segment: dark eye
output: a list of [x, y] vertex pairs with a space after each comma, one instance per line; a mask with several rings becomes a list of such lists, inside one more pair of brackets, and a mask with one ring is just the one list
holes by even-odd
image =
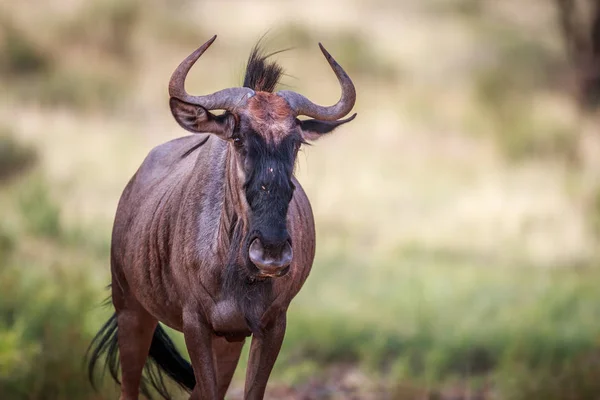
[[236, 136], [232, 139], [235, 146], [240, 147], [243, 145], [243, 141], [241, 137], [237, 136]]

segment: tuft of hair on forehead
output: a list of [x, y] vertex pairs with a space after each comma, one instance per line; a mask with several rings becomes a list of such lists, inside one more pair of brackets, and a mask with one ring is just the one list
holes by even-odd
[[280, 65], [273, 61], [268, 61], [268, 58], [284, 50], [277, 51], [266, 55], [259, 41], [253, 48], [248, 59], [243, 86], [258, 91], [273, 92], [280, 79], [283, 74], [283, 69]]

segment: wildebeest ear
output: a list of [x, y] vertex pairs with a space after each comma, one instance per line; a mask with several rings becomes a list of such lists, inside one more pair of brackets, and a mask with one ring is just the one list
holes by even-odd
[[235, 123], [233, 115], [229, 113], [216, 116], [204, 108], [200, 106], [188, 103], [172, 97], [170, 100], [170, 106], [173, 116], [180, 126], [189, 131], [195, 133], [212, 133], [224, 138], [229, 138], [232, 134]]
[[348, 118], [340, 120], [334, 121], [325, 121], [313, 119], [306, 120], [300, 121], [300, 126], [302, 131], [302, 135], [304, 140], [316, 140], [322, 136], [333, 131], [336, 128], [341, 125], [351, 121], [355, 118], [357, 114], [356, 113]]

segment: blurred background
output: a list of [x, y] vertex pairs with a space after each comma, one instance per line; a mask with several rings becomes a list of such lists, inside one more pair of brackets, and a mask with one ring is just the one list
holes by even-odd
[[[202, 94], [241, 84], [249, 49], [265, 33], [266, 50], [295, 49], [274, 56], [288, 71], [281, 87], [301, 92], [322, 105], [336, 102], [340, 88], [316, 44], [321, 41], [353, 78], [358, 90], [357, 119], [300, 153], [297, 174], [311, 200], [316, 218], [318, 243], [313, 273], [290, 309], [286, 339], [271, 380], [268, 399], [600, 399], [600, 119], [600, 10], [596, 0], [338, 0], [334, 1], [76, 0], [7, 0], [0, 3], [0, 399], [116, 399], [115, 386], [107, 379], [101, 394], [92, 392], [81, 361], [91, 338], [112, 311], [99, 305], [108, 294], [110, 229], [121, 191], [152, 146], [186, 134], [174, 121], [168, 107], [167, 82], [178, 62], [215, 33], [220, 37], [189, 75], [189, 92]], [[241, 400], [245, 353], [229, 397]]]

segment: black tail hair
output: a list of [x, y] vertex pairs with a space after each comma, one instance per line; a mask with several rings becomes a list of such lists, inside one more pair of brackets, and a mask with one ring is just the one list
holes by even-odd
[[[165, 383], [163, 372], [185, 390], [191, 393], [196, 383], [192, 367], [187, 360], [183, 358], [166, 332], [159, 323], [154, 333], [149, 352], [149, 359], [145, 366], [145, 375], [142, 380], [141, 393], [151, 400], [150, 387], [154, 389], [163, 399], [170, 400], [171, 396]], [[96, 335], [91, 343], [86, 356], [88, 360], [88, 377], [93, 387], [97, 389], [94, 370], [101, 357], [105, 354], [105, 363], [104, 370], [108, 369], [111, 376], [117, 383], [121, 384], [119, 377], [119, 360], [117, 338], [118, 327], [116, 314], [113, 314]]]

